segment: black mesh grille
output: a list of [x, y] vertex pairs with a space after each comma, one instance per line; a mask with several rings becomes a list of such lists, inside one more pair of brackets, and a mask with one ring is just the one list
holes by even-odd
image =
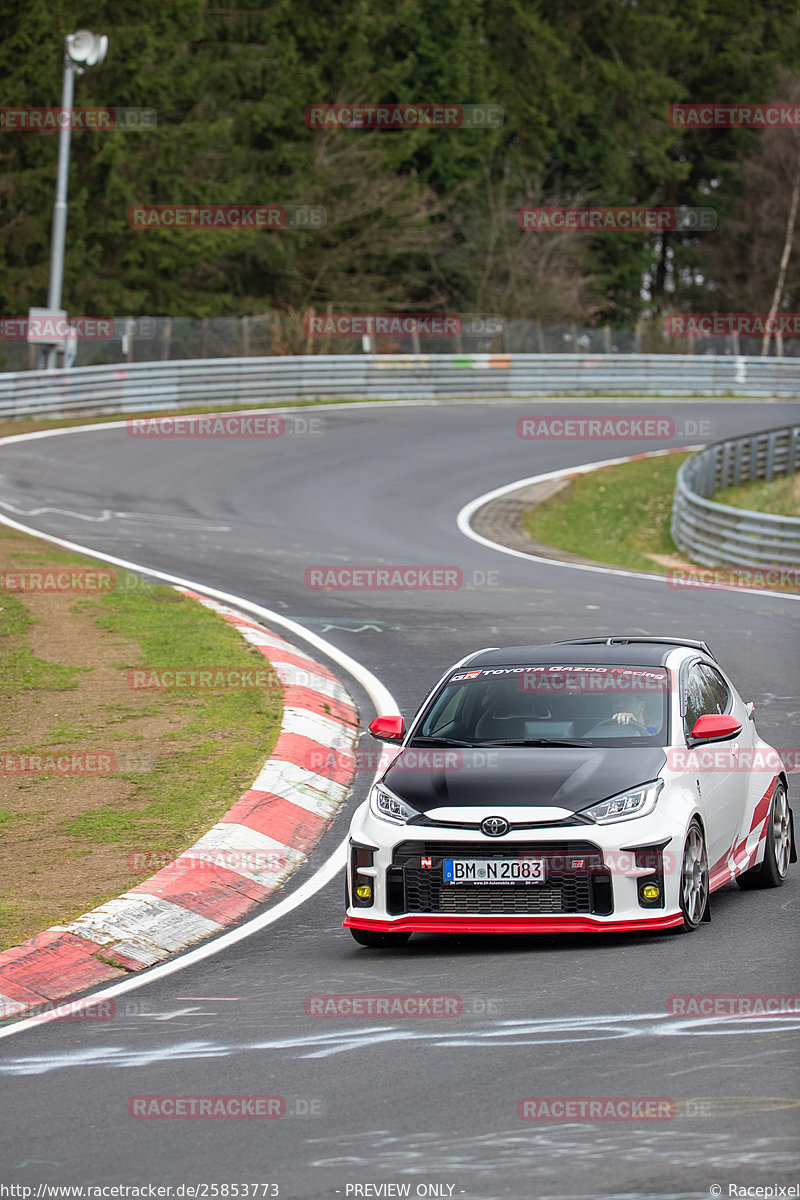
[[[387, 873], [393, 885], [389, 889], [392, 913], [466, 913], [493, 915], [523, 915], [527, 913], [591, 913], [607, 915], [614, 911], [610, 876], [603, 866], [602, 853], [597, 846], [587, 842], [493, 844], [454, 842], [404, 842], [395, 847], [393, 867]], [[519, 858], [522, 854], [547, 859], [547, 881], [541, 884], [450, 884], [443, 881], [442, 861], [447, 858]], [[430, 860], [430, 866], [422, 864], [422, 859]]]

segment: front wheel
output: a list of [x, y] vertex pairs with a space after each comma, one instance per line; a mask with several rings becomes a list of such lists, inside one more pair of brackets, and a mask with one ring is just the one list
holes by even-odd
[[776, 887], [782, 885], [786, 878], [791, 857], [792, 843], [791, 819], [786, 789], [782, 782], [778, 781], [775, 787], [767, 823], [765, 853], [763, 862], [738, 876], [736, 882], [744, 890]]
[[411, 935], [407, 932], [384, 932], [355, 928], [351, 928], [350, 931], [355, 941], [360, 945], [371, 948], [399, 948], [407, 943]]
[[681, 891], [680, 902], [684, 920], [682, 930], [687, 933], [696, 929], [703, 919], [709, 899], [709, 871], [704, 836], [698, 821], [693, 820], [687, 832], [683, 853], [681, 875]]

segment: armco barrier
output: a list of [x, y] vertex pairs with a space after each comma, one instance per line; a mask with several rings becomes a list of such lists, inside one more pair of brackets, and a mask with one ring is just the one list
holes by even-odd
[[712, 444], [689, 458], [679, 469], [674, 495], [671, 529], [673, 540], [682, 552], [697, 562], [711, 566], [729, 565], [754, 566], [797, 566], [800, 562], [800, 518], [755, 512], [717, 503], [711, 499], [717, 490], [757, 480], [770, 481], [776, 477], [796, 473], [800, 467], [800, 426], [795, 425]]
[[93, 411], [116, 413], [197, 405], [258, 405], [301, 399], [369, 398], [432, 399], [468, 397], [527, 397], [562, 394], [725, 395], [792, 397], [800, 394], [800, 359], [699, 355], [462, 354], [464, 355], [324, 355], [192, 360], [79, 367], [66, 370], [0, 373], [0, 417], [62, 414]]

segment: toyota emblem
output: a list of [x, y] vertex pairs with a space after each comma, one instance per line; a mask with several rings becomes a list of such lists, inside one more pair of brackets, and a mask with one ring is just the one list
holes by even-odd
[[495, 816], [485, 818], [481, 823], [481, 832], [490, 837], [496, 837], [504, 835], [509, 830], [509, 825], [508, 821], [501, 817]]

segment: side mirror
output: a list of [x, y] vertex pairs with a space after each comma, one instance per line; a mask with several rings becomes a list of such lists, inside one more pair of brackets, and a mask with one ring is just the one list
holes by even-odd
[[404, 734], [404, 725], [402, 716], [377, 716], [368, 726], [370, 734], [377, 739], [384, 741], [396, 742], [401, 740]]
[[746, 706], [746, 712], [749, 719], [754, 720], [755, 706], [753, 702], [748, 702]]
[[690, 740], [693, 744], [729, 740], [741, 732], [742, 725], [735, 717], [727, 715], [712, 715], [708, 714], [698, 718], [691, 732]]

